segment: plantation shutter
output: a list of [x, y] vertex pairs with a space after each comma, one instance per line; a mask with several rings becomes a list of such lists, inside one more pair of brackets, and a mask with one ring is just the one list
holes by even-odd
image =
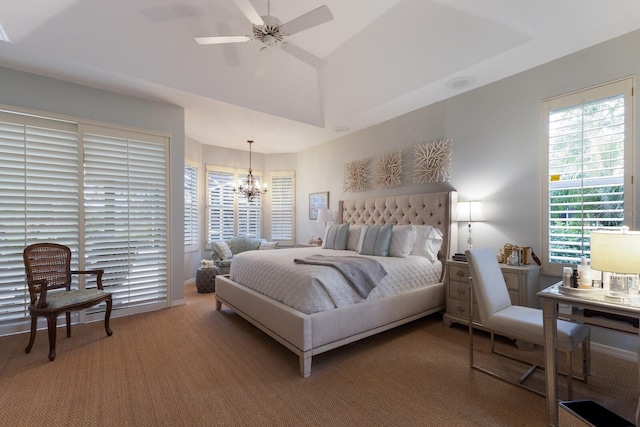
[[260, 238], [261, 229], [260, 225], [261, 221], [261, 202], [262, 196], [254, 197], [252, 201], [249, 202], [247, 198], [241, 195], [238, 195], [238, 233], [236, 234], [256, 238]]
[[295, 228], [295, 177], [294, 172], [273, 172], [271, 179], [271, 240], [293, 244], [295, 240], [294, 232]]
[[26, 284], [22, 253], [25, 245], [46, 241], [53, 241], [69, 246], [74, 254], [72, 269], [77, 267], [78, 235], [79, 224], [78, 209], [78, 147], [77, 124], [5, 112], [0, 112], [0, 219], [0, 329], [3, 334], [25, 330], [28, 314], [29, 296]]
[[86, 268], [104, 268], [103, 284], [106, 290], [113, 294], [113, 310], [126, 309], [138, 306], [166, 306], [168, 300], [167, 287], [167, 208], [167, 155], [168, 139], [145, 134], [98, 127], [85, 127], [83, 135], [85, 175], [84, 183], [85, 241]]
[[627, 101], [629, 82], [622, 81], [548, 102], [547, 108], [548, 174], [548, 252], [545, 260], [550, 264], [578, 264], [581, 256], [590, 257], [590, 231], [600, 228], [617, 228], [625, 225], [625, 206], [629, 201], [631, 187], [629, 162], [632, 157], [629, 135], [631, 103]]
[[207, 169], [207, 195], [208, 225], [208, 243], [219, 240], [225, 240], [233, 238], [235, 234], [235, 211], [233, 187], [235, 179], [235, 175], [232, 171], [216, 169]]
[[198, 168], [193, 165], [186, 165], [184, 169], [184, 246], [198, 246]]

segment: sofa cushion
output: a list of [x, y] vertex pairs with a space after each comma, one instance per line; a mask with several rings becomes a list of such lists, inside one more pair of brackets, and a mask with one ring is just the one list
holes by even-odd
[[233, 257], [233, 253], [227, 242], [223, 241], [214, 241], [213, 244], [215, 250], [221, 259], [230, 259]]
[[233, 238], [228, 241], [228, 245], [234, 255], [247, 251], [252, 250], [258, 250], [262, 242], [266, 240], [262, 239], [243, 236], [238, 236]]
[[278, 245], [278, 242], [261, 242], [259, 248], [259, 250], [267, 250], [276, 249]]

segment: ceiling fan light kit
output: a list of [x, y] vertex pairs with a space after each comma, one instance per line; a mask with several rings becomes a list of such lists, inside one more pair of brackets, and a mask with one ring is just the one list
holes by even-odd
[[325, 4], [284, 24], [277, 18], [270, 15], [270, 2], [268, 2], [268, 16], [260, 16], [249, 0], [234, 0], [237, 6], [253, 24], [252, 36], [222, 36], [196, 37], [195, 41], [200, 44], [219, 44], [245, 42], [256, 40], [262, 42], [264, 46], [259, 51], [254, 72], [254, 76], [263, 76], [266, 72], [266, 65], [269, 48], [279, 47], [289, 54], [317, 69], [322, 67], [326, 61], [287, 41], [286, 37], [329, 21], [333, 19], [333, 15]]

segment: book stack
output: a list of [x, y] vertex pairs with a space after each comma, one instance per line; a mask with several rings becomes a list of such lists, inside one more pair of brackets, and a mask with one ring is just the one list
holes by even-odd
[[452, 260], [456, 261], [467, 262], [466, 255], [467, 254], [461, 253], [456, 253], [452, 256]]

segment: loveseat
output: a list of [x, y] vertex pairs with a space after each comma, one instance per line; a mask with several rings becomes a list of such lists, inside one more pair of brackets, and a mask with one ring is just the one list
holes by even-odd
[[216, 266], [220, 269], [220, 274], [229, 274], [233, 256], [240, 253], [251, 250], [258, 250], [273, 249], [277, 248], [277, 242], [269, 242], [264, 239], [248, 237], [249, 236], [238, 236], [228, 240], [213, 241], [212, 246], [212, 257]]

